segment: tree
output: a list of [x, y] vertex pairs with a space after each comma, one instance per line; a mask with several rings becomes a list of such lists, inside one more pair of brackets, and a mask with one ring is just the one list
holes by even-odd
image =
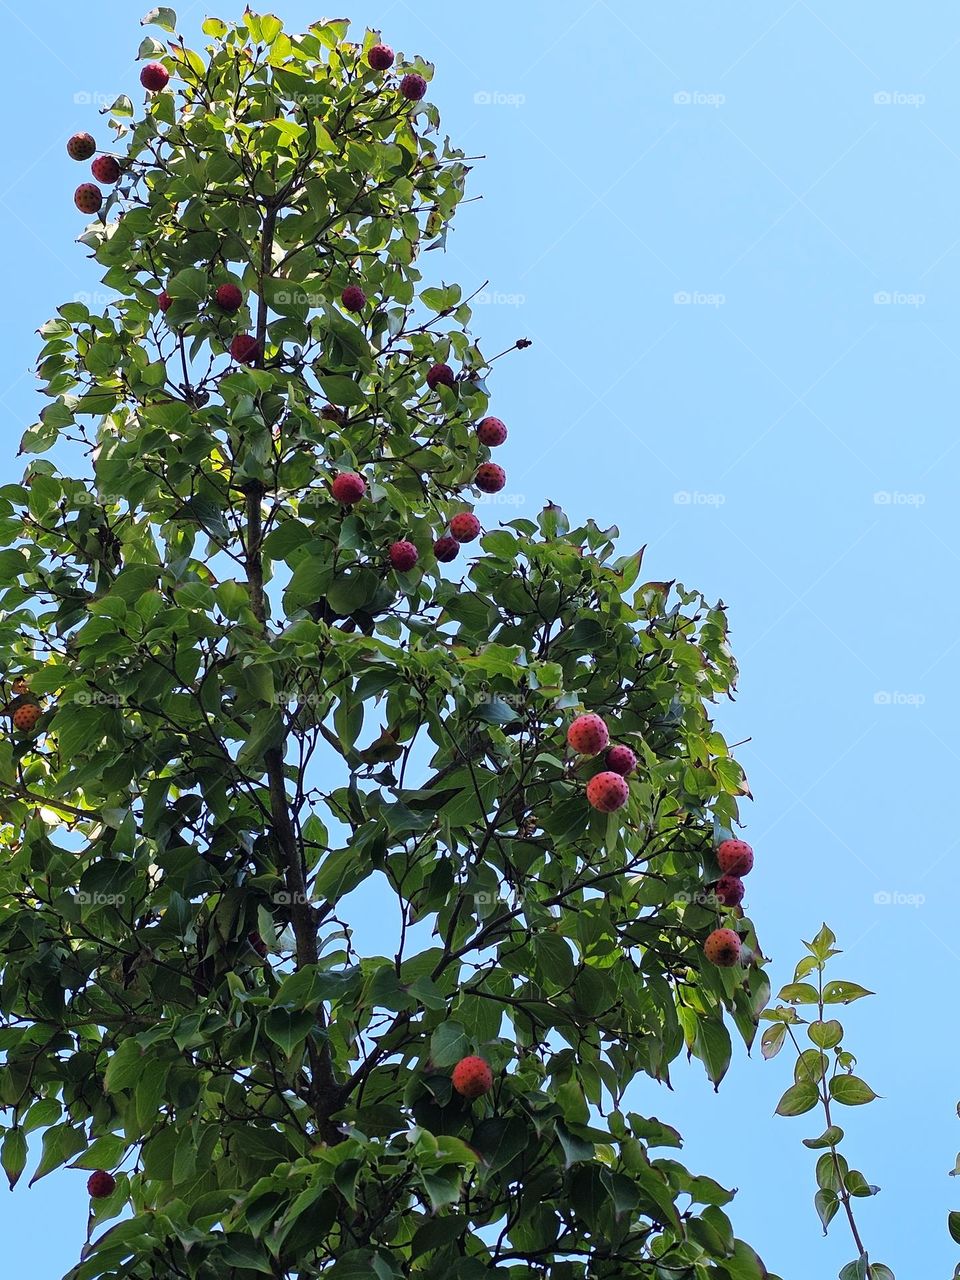
[[[175, 14], [163, 7], [146, 16], [170, 40], [145, 39], [147, 102], [141, 119], [124, 96], [109, 110], [120, 182], [82, 238], [116, 297], [100, 314], [70, 302], [44, 328], [39, 371], [49, 403], [21, 443], [31, 460], [23, 483], [2, 488], [2, 641], [10, 732], [0, 743], [4, 859], [0, 879], [2, 1165], [13, 1185], [27, 1165], [27, 1134], [43, 1134], [34, 1180], [62, 1166], [112, 1174], [94, 1183], [90, 1237], [72, 1277], [481, 1277], [767, 1277], [724, 1213], [732, 1194], [673, 1159], [679, 1134], [622, 1106], [637, 1076], [663, 1081], [686, 1047], [718, 1086], [731, 1057], [731, 1026], [750, 1045], [770, 991], [751, 921], [713, 895], [716, 843], [732, 836], [746, 782], [710, 714], [736, 683], [724, 609], [675, 584], [642, 580], [642, 554], [617, 554], [615, 528], [570, 524], [558, 506], [486, 529], [463, 576], [448, 567], [476, 487], [503, 483], [489, 463], [488, 359], [469, 331], [471, 312], [457, 285], [423, 283], [422, 253], [442, 247], [470, 162], [439, 134], [438, 111], [420, 100], [433, 67], [348, 41], [347, 22], [325, 21], [294, 37], [273, 17], [246, 13], [238, 26], [208, 18], [205, 57], [175, 37]], [[639, 758], [620, 809], [620, 783], [587, 785], [609, 762], [568, 749], [566, 731], [579, 712], [598, 715]], [[384, 921], [382, 955], [359, 954], [350, 921], [376, 907]], [[744, 945], [736, 966], [711, 964], [702, 943], [723, 922]]]

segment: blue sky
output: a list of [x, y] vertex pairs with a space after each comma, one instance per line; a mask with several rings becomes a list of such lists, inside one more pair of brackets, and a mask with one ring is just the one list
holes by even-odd
[[[851, 1162], [884, 1189], [858, 1216], [872, 1254], [903, 1276], [946, 1274], [957, 1258], [944, 1223], [960, 1192], [947, 1176], [960, 1144], [951, 992], [960, 962], [955, 903], [959, 840], [950, 801], [959, 767], [953, 675], [960, 649], [955, 510], [960, 244], [960, 15], [942, 0], [909, 14], [889, 0], [849, 0], [839, 14], [822, 0], [640, 6], [629, 0], [488, 0], [482, 5], [399, 0], [353, 8], [355, 22], [379, 27], [390, 44], [438, 63], [432, 93], [452, 137], [472, 154], [484, 154], [444, 260], [436, 269], [471, 291], [489, 280], [474, 323], [489, 354], [529, 335], [535, 346], [496, 365], [493, 410], [509, 423], [507, 494], [528, 514], [549, 497], [577, 516], [619, 523], [627, 548], [646, 544], [649, 578], [680, 580], [728, 603], [742, 675], [739, 701], [718, 714], [728, 740], [752, 739], [740, 750], [756, 799], [745, 815], [758, 860], [746, 902], [773, 959], [774, 984], [788, 980], [806, 939], [827, 919], [846, 950], [834, 975], [859, 981], [879, 994], [843, 1012], [862, 1073], [885, 1100], [843, 1116]], [[15, 444], [38, 410], [31, 374], [38, 326], [64, 301], [103, 290], [75, 238], [84, 225], [71, 200], [80, 170], [64, 154], [65, 138], [81, 127], [106, 137], [94, 104], [137, 89], [134, 61], [144, 0], [31, 12], [0, 0], [7, 40], [7, 161], [0, 181], [3, 363], [0, 402], [7, 440], [0, 465], [4, 482], [21, 474]], [[638, 1085], [633, 1105], [684, 1130], [688, 1163], [741, 1190], [734, 1207], [737, 1229], [784, 1276], [833, 1274], [853, 1253], [838, 1219], [823, 1242], [812, 1204], [814, 1158], [798, 1140], [819, 1131], [817, 1119], [772, 1119], [777, 1097], [793, 1076], [785, 1057], [768, 1064], [740, 1055], [717, 1098], [698, 1069], [678, 1069], [674, 1092]], [[75, 1259], [87, 1206], [82, 1174], [65, 1172], [0, 1200], [5, 1258], [39, 1276], [60, 1275]], [[286, 0], [275, 10], [295, 28], [320, 16], [305, 0]], [[235, 8], [178, 7], [188, 36], [207, 12], [234, 18]]]

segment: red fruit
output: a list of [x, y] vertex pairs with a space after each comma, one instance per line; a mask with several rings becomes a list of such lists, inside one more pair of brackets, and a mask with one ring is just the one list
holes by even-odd
[[116, 1187], [116, 1181], [113, 1175], [103, 1170], [97, 1170], [90, 1175], [87, 1184], [87, 1190], [91, 1198], [97, 1199], [109, 1197], [114, 1191]]
[[609, 730], [600, 715], [589, 713], [578, 716], [570, 725], [567, 732], [567, 741], [570, 747], [579, 754], [588, 756], [597, 754], [609, 744]]
[[20, 733], [32, 733], [42, 713], [40, 706], [34, 703], [22, 703], [14, 712], [12, 718], [13, 725]]
[[608, 770], [594, 776], [587, 784], [587, 799], [593, 808], [603, 813], [612, 813], [623, 807], [629, 799], [629, 786], [620, 774]]
[[166, 290], [164, 290], [157, 296], [157, 301], [159, 308], [162, 312], [166, 312], [172, 304], [173, 300]]
[[716, 851], [716, 859], [721, 870], [725, 875], [744, 876], [750, 872], [754, 864], [754, 855], [751, 846], [744, 841], [733, 839], [728, 839], [720, 843]]
[[417, 73], [409, 73], [402, 78], [400, 85], [400, 92], [407, 99], [411, 101], [419, 101], [425, 96], [427, 89], [427, 81]]
[[605, 761], [607, 768], [623, 776], [630, 774], [636, 768], [637, 758], [634, 752], [627, 746], [619, 744], [611, 747], [607, 753]]
[[480, 443], [487, 447], [492, 448], [503, 444], [507, 438], [507, 428], [501, 420], [495, 417], [487, 417], [478, 424], [477, 433]]
[[431, 390], [435, 390], [440, 384], [453, 388], [456, 383], [456, 377], [451, 367], [444, 363], [436, 363], [429, 369], [426, 378], [427, 384]]
[[368, 64], [375, 70], [384, 71], [390, 68], [393, 64], [395, 56], [392, 48], [384, 44], [378, 44], [371, 47], [367, 55]]
[[433, 551], [438, 562], [447, 563], [456, 559], [459, 554], [460, 544], [453, 536], [443, 535], [434, 544]]
[[334, 498], [338, 503], [347, 506], [353, 505], [361, 500], [367, 491], [366, 480], [360, 474], [349, 472], [341, 472], [332, 480], [331, 491]]
[[742, 880], [735, 876], [725, 875], [714, 886], [713, 892], [722, 905], [732, 908], [740, 905], [744, 896], [745, 888]]
[[466, 1056], [454, 1067], [451, 1078], [454, 1089], [465, 1098], [473, 1100], [489, 1092], [493, 1084], [492, 1070], [486, 1060], [478, 1056]]
[[237, 334], [232, 341], [230, 348], [230, 354], [237, 363], [249, 365], [253, 364], [259, 357], [261, 349], [258, 340], [253, 335], [245, 334]]
[[142, 86], [153, 93], [163, 90], [168, 84], [170, 77], [169, 73], [163, 65], [158, 63], [149, 63], [141, 69], [140, 79]]
[[103, 202], [103, 194], [99, 187], [91, 183], [83, 183], [76, 190], [74, 198], [76, 206], [80, 211], [89, 214], [94, 214], [101, 209]]
[[739, 963], [741, 952], [741, 942], [739, 937], [732, 929], [721, 928], [712, 932], [704, 942], [704, 954], [709, 961], [719, 967], [732, 968]]
[[388, 554], [391, 566], [399, 572], [407, 572], [415, 566], [419, 557], [417, 547], [411, 542], [407, 540], [400, 540], [391, 544]]
[[450, 523], [450, 532], [453, 538], [459, 543], [465, 543], [473, 541], [480, 535], [482, 527], [478, 518], [473, 513], [463, 512], [453, 517]]
[[243, 294], [241, 289], [233, 283], [224, 283], [217, 288], [214, 296], [216, 304], [225, 311], [232, 313], [239, 311], [243, 304]]
[[122, 171], [119, 162], [111, 155], [101, 155], [94, 160], [91, 168], [93, 176], [100, 182], [109, 185], [116, 183], [119, 179]]
[[498, 465], [493, 463], [484, 463], [479, 467], [473, 482], [477, 488], [486, 493], [495, 493], [503, 489], [506, 483], [506, 471]]
[[356, 285], [348, 285], [343, 291], [341, 298], [342, 303], [345, 309], [351, 312], [361, 312], [366, 303], [366, 296], [362, 288]]
[[85, 161], [91, 158], [96, 152], [96, 142], [92, 135], [87, 132], [78, 132], [69, 139], [66, 147], [68, 155], [76, 161]]

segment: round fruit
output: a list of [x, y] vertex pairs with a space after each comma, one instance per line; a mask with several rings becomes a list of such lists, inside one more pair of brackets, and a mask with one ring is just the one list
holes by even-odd
[[450, 366], [444, 363], [436, 363], [429, 369], [426, 378], [427, 384], [431, 390], [436, 390], [440, 384], [452, 388], [456, 385], [456, 378], [454, 372]]
[[462, 512], [453, 517], [450, 523], [450, 532], [453, 538], [459, 543], [465, 543], [473, 541], [480, 535], [482, 527], [478, 518], [473, 513]]
[[724, 875], [715, 885], [713, 889], [714, 894], [722, 905], [730, 908], [739, 906], [744, 896], [745, 888], [742, 880], [736, 876]]
[[479, 467], [473, 482], [477, 488], [486, 493], [496, 493], [503, 489], [506, 483], [506, 471], [498, 465], [493, 463], [484, 463]]
[[109, 185], [116, 183], [121, 176], [122, 171], [119, 162], [111, 155], [101, 155], [94, 160], [91, 168], [93, 176], [100, 182]]
[[419, 556], [417, 548], [413, 543], [407, 540], [400, 540], [391, 544], [388, 554], [392, 568], [399, 572], [406, 572], [412, 569], [417, 563]]
[[86, 161], [96, 154], [96, 143], [94, 137], [87, 132], [78, 132], [68, 140], [66, 149], [69, 156], [76, 161]]
[[427, 89], [427, 81], [417, 73], [407, 73], [400, 82], [400, 92], [407, 99], [414, 102], [419, 101], [425, 96]]
[[629, 787], [623, 776], [610, 770], [596, 774], [587, 784], [587, 799], [593, 808], [603, 813], [612, 813], [623, 807], [629, 799]]
[[12, 718], [13, 727], [20, 732], [29, 734], [33, 732], [42, 713], [40, 706], [34, 703], [22, 703], [14, 712]]
[[486, 1060], [478, 1056], [466, 1056], [454, 1067], [451, 1078], [454, 1089], [465, 1098], [473, 1100], [489, 1092], [493, 1083], [493, 1072]]
[[732, 929], [720, 928], [712, 932], [704, 942], [704, 954], [709, 961], [719, 967], [732, 968], [739, 963], [741, 952], [741, 942], [739, 937]]
[[578, 716], [570, 725], [567, 732], [567, 744], [579, 754], [589, 756], [598, 754], [609, 744], [609, 730], [600, 715], [589, 713]]
[[158, 296], [157, 301], [159, 309], [163, 312], [166, 312], [172, 304], [173, 300], [166, 290], [163, 290]]
[[453, 536], [443, 535], [434, 543], [433, 551], [438, 563], [449, 563], [458, 557], [460, 549], [460, 544]]
[[611, 747], [606, 756], [606, 764], [609, 769], [623, 776], [630, 774], [636, 768], [637, 758], [634, 752], [627, 746], [619, 744]]
[[492, 448], [502, 445], [506, 441], [508, 433], [506, 426], [498, 417], [487, 417], [478, 424], [477, 433], [480, 443], [487, 447]]
[[243, 304], [243, 294], [241, 289], [233, 283], [224, 283], [217, 288], [214, 296], [216, 304], [226, 312], [235, 313], [240, 310]]
[[99, 211], [103, 204], [103, 194], [99, 187], [91, 183], [83, 183], [76, 190], [74, 198], [77, 209], [86, 214], [93, 214]]
[[152, 92], [162, 91], [168, 84], [170, 77], [169, 73], [163, 65], [158, 63], [149, 63], [141, 69], [140, 80], [143, 87]]
[[233, 359], [241, 364], [249, 365], [254, 363], [259, 357], [261, 348], [258, 340], [251, 334], [237, 334], [231, 343], [230, 352]]
[[728, 839], [720, 843], [716, 851], [716, 859], [721, 870], [725, 875], [744, 876], [750, 872], [754, 864], [754, 855], [751, 846], [742, 840]]
[[356, 504], [363, 498], [367, 490], [366, 480], [359, 473], [341, 472], [332, 480], [331, 491], [335, 500], [342, 505], [348, 506]]
[[98, 1199], [105, 1198], [111, 1195], [116, 1187], [116, 1181], [113, 1175], [103, 1170], [97, 1170], [90, 1175], [87, 1184], [87, 1189], [91, 1198]]
[[362, 288], [356, 285], [348, 285], [343, 291], [341, 298], [342, 304], [346, 310], [356, 313], [361, 311], [366, 303], [366, 296]]
[[367, 55], [368, 64], [375, 70], [382, 71], [388, 70], [393, 64], [395, 56], [392, 48], [384, 44], [378, 44], [371, 47]]

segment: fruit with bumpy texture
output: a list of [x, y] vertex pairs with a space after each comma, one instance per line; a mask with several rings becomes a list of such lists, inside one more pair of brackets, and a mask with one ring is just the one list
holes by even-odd
[[99, 182], [109, 185], [116, 183], [121, 176], [122, 171], [119, 162], [111, 155], [101, 155], [94, 160], [91, 169], [94, 178]]
[[478, 469], [474, 479], [474, 485], [483, 492], [493, 494], [503, 489], [506, 483], [506, 471], [498, 465], [493, 463], [484, 463]]
[[87, 1183], [87, 1190], [91, 1198], [100, 1199], [110, 1196], [116, 1188], [116, 1180], [109, 1172], [102, 1170], [96, 1170], [90, 1176]]
[[567, 731], [567, 741], [569, 746], [579, 754], [588, 756], [597, 755], [609, 744], [609, 732], [605, 722], [598, 714], [587, 713], [574, 718]]
[[436, 390], [439, 385], [444, 385], [451, 388], [455, 387], [456, 379], [454, 372], [450, 366], [444, 363], [436, 363], [428, 370], [426, 380], [430, 390]]
[[166, 312], [172, 304], [173, 300], [167, 291], [163, 289], [157, 298], [158, 308], [163, 312]]
[[168, 84], [170, 77], [169, 73], [163, 65], [158, 63], [149, 63], [141, 69], [140, 82], [145, 89], [152, 92], [158, 92], [164, 89]]
[[399, 540], [391, 544], [388, 552], [390, 563], [393, 569], [399, 572], [407, 572], [415, 566], [419, 558], [419, 554], [416, 546], [408, 540]]
[[459, 543], [465, 543], [473, 541], [480, 535], [482, 527], [478, 518], [473, 513], [462, 512], [453, 517], [450, 523], [450, 532], [453, 538]]
[[720, 928], [712, 932], [704, 942], [704, 953], [707, 959], [716, 966], [724, 968], [733, 968], [739, 963], [741, 954], [741, 941], [739, 937], [733, 930], [726, 928]]
[[415, 102], [420, 100], [425, 96], [427, 89], [427, 81], [417, 73], [407, 73], [400, 82], [400, 92], [407, 100]]
[[506, 425], [497, 417], [486, 417], [478, 424], [477, 435], [480, 443], [487, 447], [492, 448], [500, 446], [506, 441], [508, 433]]
[[248, 334], [237, 334], [231, 343], [230, 354], [237, 363], [248, 365], [253, 364], [258, 358], [260, 354], [260, 344], [255, 336]]
[[721, 870], [725, 875], [744, 876], [750, 872], [754, 864], [754, 855], [751, 846], [744, 841], [735, 839], [728, 839], [719, 844], [716, 851], [716, 859]]
[[225, 311], [232, 314], [240, 310], [243, 304], [243, 292], [236, 284], [230, 283], [221, 284], [216, 290], [214, 297], [216, 304]]
[[591, 778], [587, 785], [587, 798], [592, 807], [602, 813], [613, 813], [623, 807], [629, 799], [629, 786], [621, 774], [610, 771], [604, 771]]
[[96, 142], [93, 136], [87, 132], [78, 132], [68, 140], [66, 149], [69, 156], [76, 161], [83, 162], [94, 156], [96, 152]]
[[367, 487], [365, 479], [357, 473], [349, 472], [341, 472], [333, 480], [331, 486], [332, 495], [337, 502], [344, 506], [354, 505], [364, 497]]
[[85, 214], [95, 214], [100, 210], [103, 204], [103, 194], [99, 187], [91, 183], [83, 183], [76, 190], [74, 198], [76, 207]]
[[14, 727], [17, 731], [28, 734], [33, 732], [42, 713], [40, 706], [34, 703], [23, 703], [13, 712], [12, 721]]
[[441, 563], [449, 563], [458, 557], [460, 549], [460, 544], [453, 536], [444, 535], [435, 541], [433, 549], [436, 560]]
[[723, 906], [730, 908], [739, 906], [744, 897], [745, 887], [742, 880], [738, 876], [724, 875], [715, 885], [713, 891], [715, 896]]
[[634, 752], [628, 747], [620, 743], [611, 747], [608, 752], [605, 761], [607, 768], [623, 776], [630, 774], [636, 768], [637, 758]]
[[355, 313], [361, 312], [366, 303], [366, 296], [362, 288], [356, 285], [348, 285], [343, 291], [341, 297], [342, 304], [346, 310]]
[[486, 1060], [478, 1056], [472, 1055], [460, 1060], [453, 1069], [451, 1078], [454, 1089], [462, 1096], [470, 1100], [474, 1100], [489, 1092], [493, 1084], [492, 1070]]
[[371, 68], [378, 71], [388, 70], [393, 64], [395, 56], [392, 48], [384, 44], [378, 44], [371, 47], [367, 55], [367, 61]]

